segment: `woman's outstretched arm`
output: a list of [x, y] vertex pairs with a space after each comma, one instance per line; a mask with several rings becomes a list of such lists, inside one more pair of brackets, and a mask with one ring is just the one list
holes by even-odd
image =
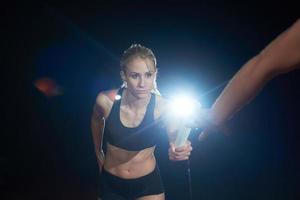
[[274, 40], [262, 51], [256, 56], [248, 61], [234, 76], [217, 99], [212, 108], [212, 112], [217, 124], [224, 122], [251, 100], [255, 97], [257, 93], [261, 90], [266, 83], [274, 77], [280, 74], [288, 72], [300, 67], [300, 19], [293, 24], [294, 25], [280, 35]]
[[244, 64], [241, 68], [230, 81], [217, 99], [213, 105], [208, 118], [209, 121], [217, 126], [221, 126], [237, 112], [253, 99], [265, 85], [270, 80], [279, 74], [286, 73], [300, 67], [300, 19], [298, 19], [292, 26], [276, 38], [257, 55]]

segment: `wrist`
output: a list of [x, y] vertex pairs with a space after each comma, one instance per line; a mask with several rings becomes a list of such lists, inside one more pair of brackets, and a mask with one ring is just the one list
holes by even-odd
[[104, 153], [103, 149], [99, 147], [100, 148], [96, 148], [93, 150], [97, 153]]
[[212, 110], [208, 112], [207, 117], [208, 124], [209, 128], [214, 128], [221, 127], [224, 123], [225, 125], [226, 119], [223, 119], [213, 110]]

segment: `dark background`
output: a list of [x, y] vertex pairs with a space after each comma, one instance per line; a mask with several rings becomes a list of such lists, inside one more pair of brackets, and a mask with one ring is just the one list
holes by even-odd
[[[92, 107], [98, 91], [119, 87], [121, 83], [119, 76], [119, 59], [124, 49], [137, 42], [151, 48], [157, 56], [159, 72], [158, 83], [161, 93], [167, 97], [178, 90], [187, 90], [199, 98], [204, 106], [210, 106], [223, 89], [224, 83], [250, 58], [256, 54], [273, 39], [299, 18], [299, 7], [291, 1], [274, 2], [244, 1], [237, 3], [224, 3], [216, 1], [201, 1], [197, 3], [188, 1], [118, 1], [91, 1], [74, 2], [41, 0], [43, 1], [15, 1], [1, 6], [2, 13], [1, 42], [3, 49], [1, 55], [2, 93], [1, 97], [2, 117], [0, 164], [0, 193], [9, 199], [96, 199], [97, 167], [94, 154], [89, 122]], [[194, 131], [191, 137], [194, 149], [190, 161], [192, 179], [193, 199], [299, 199], [300, 157], [299, 148], [300, 142], [299, 101], [300, 70], [278, 77], [267, 85], [254, 101], [242, 110], [230, 123], [233, 134], [229, 137], [219, 134], [212, 135], [206, 140], [200, 143], [196, 139], [198, 131]], [[167, 158], [167, 137], [163, 136], [157, 148], [157, 158], [165, 184], [167, 199], [188, 199], [187, 181], [185, 175], [185, 163], [170, 163]], [[63, 88], [64, 94], [48, 98], [35, 88], [34, 81], [43, 77], [49, 77]]]

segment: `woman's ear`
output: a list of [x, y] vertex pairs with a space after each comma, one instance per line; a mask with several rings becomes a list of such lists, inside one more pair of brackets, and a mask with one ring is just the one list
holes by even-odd
[[125, 73], [122, 69], [120, 72], [121, 79], [124, 81], [125, 81]]
[[120, 75], [123, 82], [123, 83], [121, 87], [123, 88], [127, 88], [127, 83], [125, 79], [125, 73], [122, 69], [122, 71], [120, 71]]

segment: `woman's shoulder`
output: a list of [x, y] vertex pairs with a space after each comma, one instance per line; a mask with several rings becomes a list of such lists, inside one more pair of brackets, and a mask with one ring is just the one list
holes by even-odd
[[111, 90], [101, 91], [97, 96], [97, 100], [102, 101], [109, 101], [113, 102], [114, 101], [116, 96], [118, 92], [118, 90], [117, 89], [113, 89]]
[[96, 101], [96, 105], [106, 110], [110, 110], [114, 101], [118, 91], [117, 89], [115, 89], [111, 90], [101, 91], [97, 96]]

